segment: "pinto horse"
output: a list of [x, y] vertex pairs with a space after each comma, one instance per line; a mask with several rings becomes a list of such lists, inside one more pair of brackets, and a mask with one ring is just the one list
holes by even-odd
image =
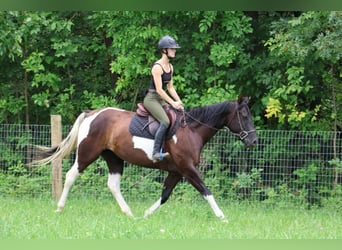
[[109, 167], [108, 186], [123, 213], [129, 216], [134, 215], [122, 195], [120, 189], [120, 181], [124, 168], [124, 161], [140, 166], [157, 169], [169, 172], [164, 182], [160, 198], [144, 213], [145, 218], [155, 212], [161, 205], [167, 201], [171, 193], [177, 184], [183, 177], [207, 200], [216, 216], [224, 220], [225, 216], [217, 204], [212, 194], [203, 181], [197, 167], [200, 160], [200, 154], [203, 147], [220, 129], [226, 127], [234, 134], [247, 146], [254, 146], [257, 142], [257, 137], [248, 105], [249, 98], [240, 96], [238, 99], [191, 109], [180, 113], [179, 117], [182, 121], [175, 134], [164, 142], [164, 149], [169, 153], [169, 157], [157, 162], [152, 161], [153, 139], [142, 138], [132, 135], [128, 129], [135, 112], [110, 107], [81, 113], [76, 120], [68, 136], [56, 147], [41, 149], [43, 159], [35, 161], [34, 165], [48, 164], [55, 159], [62, 159], [76, 148], [76, 155], [74, 164], [67, 173], [62, 193], [57, 205], [57, 212], [61, 212], [65, 205], [69, 191], [78, 176], [93, 162], [101, 155]]

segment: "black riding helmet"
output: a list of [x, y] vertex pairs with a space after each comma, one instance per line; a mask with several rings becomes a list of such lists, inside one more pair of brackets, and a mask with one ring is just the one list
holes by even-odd
[[167, 36], [164, 36], [159, 40], [158, 45], [158, 49], [177, 48], [181, 48], [180, 47], [176, 41], [175, 39], [170, 36], [166, 35]]

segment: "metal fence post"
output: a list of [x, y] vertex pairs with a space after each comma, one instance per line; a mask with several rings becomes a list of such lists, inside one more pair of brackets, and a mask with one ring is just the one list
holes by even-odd
[[[58, 200], [60, 198], [62, 191], [62, 159], [57, 159], [51, 162], [52, 172], [52, 196], [53, 198]], [[57, 146], [61, 143], [62, 139], [62, 131], [61, 116], [59, 115], [51, 115], [51, 145], [52, 147]]]

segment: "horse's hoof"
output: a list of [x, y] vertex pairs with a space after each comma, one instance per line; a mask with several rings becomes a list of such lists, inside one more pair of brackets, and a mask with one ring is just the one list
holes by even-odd
[[144, 218], [145, 219], [150, 216], [150, 215], [154, 212], [149, 209], [147, 209], [144, 213], [143, 219]]
[[55, 213], [61, 213], [63, 209], [63, 208], [58, 207], [55, 211]]
[[223, 223], [227, 223], [228, 224], [229, 223], [228, 219], [224, 218], [221, 218], [221, 220]]
[[134, 216], [132, 212], [122, 212], [127, 216], [133, 218], [134, 218]]

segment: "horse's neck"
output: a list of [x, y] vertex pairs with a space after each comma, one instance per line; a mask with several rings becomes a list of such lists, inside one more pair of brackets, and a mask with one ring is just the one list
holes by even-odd
[[[211, 124], [207, 121], [203, 121], [202, 119], [198, 117], [193, 119], [196, 124], [196, 126], [191, 129], [191, 130], [199, 136], [203, 142], [203, 145], [209, 141], [216, 133], [226, 125], [227, 125], [227, 120], [231, 119], [232, 116], [236, 107], [236, 102], [232, 101], [227, 102], [223, 103], [222, 104], [211, 110], [210, 111], [211, 114], [216, 114], [221, 116], [215, 118], [216, 122], [215, 124], [211, 123]], [[195, 120], [198, 119], [197, 121]]]
[[205, 126], [202, 126], [198, 128], [198, 133], [202, 140], [203, 146], [218, 132], [218, 129], [215, 129], [209, 128]]
[[222, 113], [221, 115], [222, 115], [221, 119], [219, 119], [217, 120], [221, 122], [218, 124], [216, 124], [212, 126], [201, 125], [198, 129], [199, 134], [201, 134], [202, 139], [204, 144], [205, 144], [221, 129], [226, 125], [227, 125], [227, 121], [228, 121], [233, 118], [234, 114], [234, 110], [236, 109], [236, 105], [237, 105], [236, 101], [229, 101], [228, 104], [227, 111]]

